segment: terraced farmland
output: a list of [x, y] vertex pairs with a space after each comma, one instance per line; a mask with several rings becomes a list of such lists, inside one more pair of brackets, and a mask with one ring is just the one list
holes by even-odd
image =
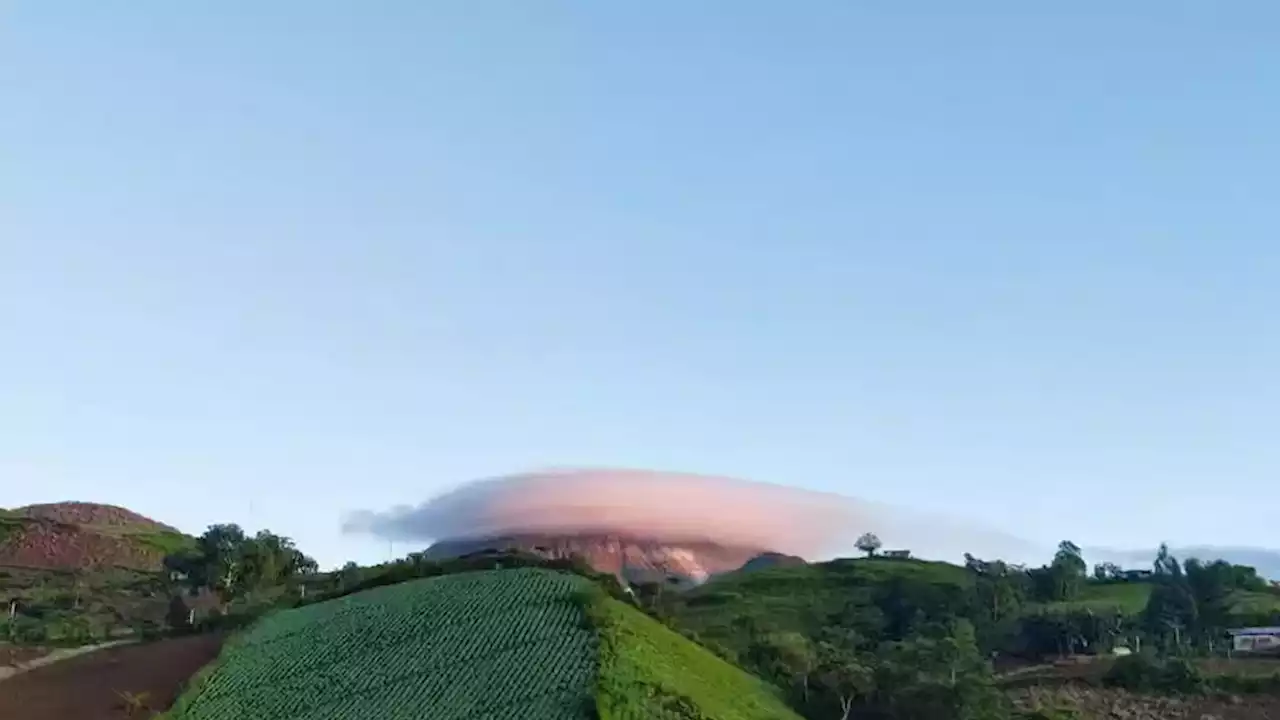
[[171, 720], [349, 720], [407, 718], [455, 719], [520, 717], [528, 720], [584, 718], [592, 704], [597, 642], [575, 597], [589, 582], [579, 577], [535, 569], [467, 573], [415, 581], [382, 588], [268, 617], [225, 650], [215, 669], [194, 683], [194, 688], [170, 713]]

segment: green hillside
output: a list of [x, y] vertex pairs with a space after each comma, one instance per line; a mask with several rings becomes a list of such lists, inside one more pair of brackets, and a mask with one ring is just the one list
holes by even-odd
[[1116, 610], [1128, 615], [1135, 615], [1142, 612], [1149, 600], [1153, 585], [1148, 582], [1127, 582], [1108, 584], [1087, 584], [1082, 587], [1078, 596], [1068, 601], [1045, 603], [1034, 606], [1052, 612], [1058, 612], [1080, 610], [1090, 610], [1097, 612]]
[[653, 619], [599, 593], [587, 612], [601, 639], [597, 708], [601, 720], [645, 720], [669, 718], [673, 720], [704, 718], [719, 720], [752, 720], [758, 718], [797, 718], [763, 681], [720, 659], [706, 649], [687, 640]]
[[652, 620], [606, 596], [588, 579], [547, 570], [527, 568], [460, 573], [391, 585], [267, 616], [226, 647], [213, 668], [203, 674], [168, 714], [169, 720], [351, 720], [422, 717], [444, 720], [468, 718], [582, 719], [777, 720], [796, 718], [761, 681], [729, 665]]
[[878, 559], [845, 559], [793, 567], [779, 567], [726, 575], [684, 594], [668, 596], [665, 611], [682, 627], [692, 631], [705, 643], [723, 648], [735, 656], [746, 653], [753, 633], [775, 630], [796, 631], [815, 638], [838, 617], [860, 604], [872, 604], [877, 595], [895, 591], [909, 598], [925, 596], [941, 603], [949, 599], [958, 602], [973, 588], [973, 580], [964, 568], [946, 562]]

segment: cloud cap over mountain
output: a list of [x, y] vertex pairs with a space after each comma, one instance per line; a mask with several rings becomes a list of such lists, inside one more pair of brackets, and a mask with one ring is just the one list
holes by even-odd
[[965, 551], [988, 556], [1023, 556], [1030, 548], [1026, 543], [1008, 536], [965, 526], [957, 522], [838, 495], [757, 482], [694, 474], [612, 469], [566, 469], [524, 473], [470, 482], [414, 507], [402, 506], [379, 512], [359, 510], [344, 521], [343, 532], [370, 534], [393, 541], [430, 541], [528, 533], [545, 534], [607, 533], [685, 542], [704, 541], [800, 555], [811, 558], [852, 553], [854, 540], [864, 532], [876, 532], [891, 547], [909, 548], [921, 556], [956, 559]]

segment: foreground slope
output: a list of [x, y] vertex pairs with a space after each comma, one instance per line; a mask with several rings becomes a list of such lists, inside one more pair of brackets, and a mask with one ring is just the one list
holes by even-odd
[[198, 679], [170, 713], [171, 720], [329, 720], [509, 718], [536, 720], [699, 718], [703, 720], [785, 720], [797, 718], [760, 681], [727, 664], [631, 608], [608, 599], [592, 582], [577, 576], [542, 569], [528, 568], [460, 573], [387, 586], [269, 616], [226, 647], [215, 665]]
[[703, 647], [689, 641], [656, 621], [611, 598], [599, 598], [586, 610], [601, 640], [596, 705], [600, 720], [647, 720], [652, 718], [724, 720], [785, 719], [796, 717], [763, 681], [722, 660]]

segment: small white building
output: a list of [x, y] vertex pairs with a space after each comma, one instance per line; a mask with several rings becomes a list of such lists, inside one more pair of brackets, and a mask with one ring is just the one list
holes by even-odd
[[1228, 630], [1228, 634], [1232, 635], [1232, 652], [1257, 652], [1280, 653], [1280, 627], [1254, 627]]

